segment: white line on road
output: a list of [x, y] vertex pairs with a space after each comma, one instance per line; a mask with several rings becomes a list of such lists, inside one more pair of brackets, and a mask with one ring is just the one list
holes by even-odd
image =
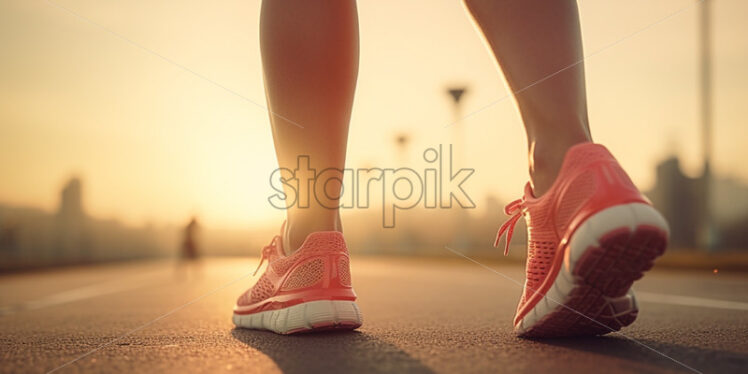
[[722, 300], [696, 297], [662, 294], [636, 291], [636, 296], [638, 300], [653, 303], [675, 305], [701, 307], [723, 309], [748, 311], [748, 303], [744, 302]]
[[[615, 331], [606, 325], [554, 299], [549, 296], [546, 296], [550, 301], [592, 322], [609, 329], [612, 333], [617, 334], [639, 345], [672, 361], [677, 364], [682, 366], [696, 373], [702, 374], [702, 372], [656, 349], [642, 342], [619, 331]], [[499, 275], [520, 287], [524, 287], [523, 283], [499, 271], [476, 260], [448, 246], [445, 246], [446, 249], [498, 275]], [[533, 292], [537, 292], [535, 289], [530, 288]]]
[[47, 372], [49, 374], [55, 372], [72, 364], [118, 341], [155, 323], [195, 303], [200, 301], [205, 298], [212, 295], [221, 290], [235, 283], [248, 277], [252, 277], [253, 273], [242, 274], [239, 278], [234, 279], [229, 282], [224, 284], [217, 288], [173, 309], [168, 312], [137, 327], [132, 329], [116, 338], [109, 341], [63, 364]]
[[52, 294], [39, 299], [13, 305], [4, 306], [0, 306], [0, 316], [7, 315], [26, 310], [33, 310], [92, 298], [131, 290], [154, 284], [157, 278], [156, 276], [164, 273], [163, 269], [127, 278], [121, 278], [97, 284], [89, 285]]

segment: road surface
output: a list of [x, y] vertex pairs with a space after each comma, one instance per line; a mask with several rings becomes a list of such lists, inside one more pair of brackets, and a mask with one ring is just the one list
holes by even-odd
[[608, 337], [536, 341], [514, 338], [510, 327], [523, 276], [522, 267], [510, 264], [489, 264], [491, 271], [459, 257], [447, 260], [353, 257], [353, 278], [365, 324], [358, 332], [311, 334], [287, 337], [264, 332], [234, 329], [230, 319], [234, 299], [253, 282], [252, 274], [257, 258], [209, 259], [199, 267], [181, 268], [167, 261], [82, 267], [0, 276], [0, 348], [2, 360], [0, 372], [97, 372], [330, 373], [401, 372], [432, 373], [509, 372], [513, 373], [564, 372], [648, 373], [673, 372], [698, 372], [709, 373], [748, 372], [748, 274], [654, 270], [634, 286], [640, 295], [640, 318], [634, 325]]

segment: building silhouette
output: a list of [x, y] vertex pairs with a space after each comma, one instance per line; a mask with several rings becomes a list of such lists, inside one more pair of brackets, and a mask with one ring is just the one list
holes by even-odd
[[60, 202], [56, 218], [56, 245], [54, 249], [55, 252], [52, 257], [59, 258], [76, 258], [82, 260], [88, 260], [91, 256], [90, 234], [88, 226], [88, 218], [85, 213], [83, 207], [83, 198], [82, 183], [79, 177], [72, 177], [64, 186], [60, 194]]
[[174, 233], [168, 229], [157, 230], [150, 226], [136, 227], [126, 226], [113, 219], [101, 219], [90, 216], [85, 210], [85, 190], [81, 178], [74, 177], [65, 182], [60, 193], [59, 204], [55, 212], [48, 212], [37, 208], [13, 206], [0, 204], [0, 273], [4, 271], [39, 267], [112, 261], [164, 256], [172, 251], [168, 244], [174, 241]]
[[736, 249], [748, 249], [748, 187], [735, 180], [711, 175], [707, 169], [698, 177], [687, 177], [682, 171], [679, 159], [673, 156], [659, 163], [656, 168], [656, 182], [654, 188], [647, 193], [652, 202], [663, 214], [669, 223], [671, 248], [697, 248], [705, 250]]

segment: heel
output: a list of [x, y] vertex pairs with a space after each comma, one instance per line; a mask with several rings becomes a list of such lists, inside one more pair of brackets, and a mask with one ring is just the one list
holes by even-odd
[[638, 309], [631, 285], [653, 266], [653, 261], [663, 253], [667, 245], [668, 227], [663, 217], [651, 206], [641, 203], [630, 203], [605, 209], [593, 215], [582, 223], [571, 237], [565, 253], [564, 263], [548, 293], [528, 315], [516, 325], [515, 329], [520, 336], [531, 337], [575, 336], [600, 335], [616, 331], [633, 323], [637, 316]]
[[[584, 221], [571, 237], [564, 270], [592, 285], [599, 287], [607, 296], [616, 297], [624, 295], [633, 281], [642, 277], [643, 273], [651, 268], [655, 259], [663, 254], [666, 248], [669, 232], [668, 226], [664, 218], [650, 205], [637, 203], [614, 206], [597, 213]], [[601, 283], [601, 278], [611, 279], [609, 283]]]

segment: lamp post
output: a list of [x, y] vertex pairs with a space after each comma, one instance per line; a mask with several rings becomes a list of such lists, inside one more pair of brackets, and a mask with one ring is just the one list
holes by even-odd
[[711, 183], [712, 179], [711, 170], [712, 146], [712, 65], [711, 58], [712, 50], [711, 39], [711, 0], [705, 0], [701, 5], [699, 16], [699, 28], [700, 90], [700, 114], [703, 160], [703, 169], [701, 195], [701, 221], [698, 230], [698, 245], [709, 251], [713, 250], [714, 244], [714, 231], [711, 207]]
[[[452, 99], [453, 105], [453, 113], [454, 119], [451, 125], [453, 143], [449, 148], [449, 153], [450, 157], [447, 164], [447, 168], [446, 172], [450, 173], [454, 170], [464, 166], [465, 158], [465, 139], [463, 126], [460, 123], [462, 119], [462, 109], [461, 100], [467, 91], [467, 86], [455, 86], [447, 89], [447, 92]], [[456, 206], [457, 212], [452, 215], [456, 232], [454, 236], [454, 245], [458, 248], [462, 248], [468, 251], [469, 240], [469, 236], [467, 232], [469, 218], [466, 212], [460, 206]]]
[[462, 110], [461, 99], [467, 91], [467, 86], [459, 86], [457, 87], [452, 87], [447, 89], [447, 92], [453, 100], [453, 122], [451, 125], [452, 129], [453, 147], [451, 147], [451, 155], [455, 164], [462, 166], [464, 161], [464, 131], [460, 123], [462, 119]]

